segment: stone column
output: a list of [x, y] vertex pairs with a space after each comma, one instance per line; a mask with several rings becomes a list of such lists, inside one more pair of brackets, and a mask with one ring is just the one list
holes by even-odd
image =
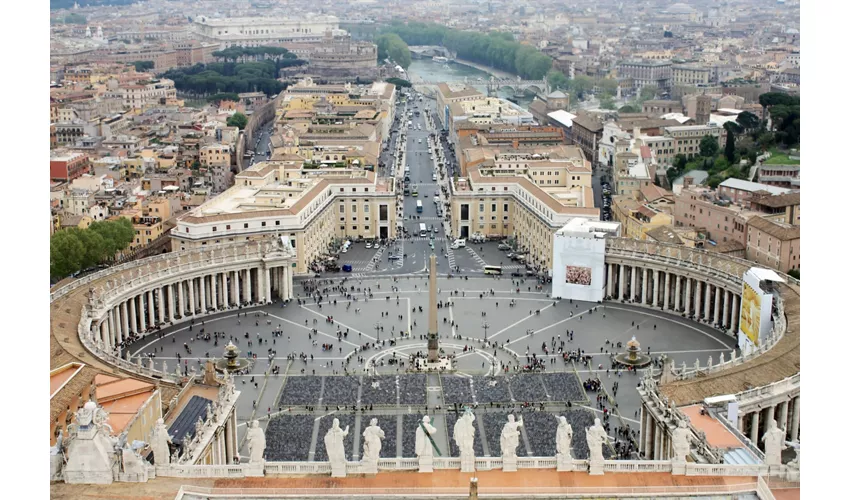
[[720, 314], [721, 308], [721, 293], [726, 297], [725, 291], [719, 287], [715, 287], [715, 292], [714, 315], [713, 324], [720, 324], [720, 320], [721, 316]]
[[633, 302], [637, 302], [638, 298], [636, 283], [637, 272], [637, 268], [633, 266], [630, 266], [630, 280], [629, 299]]
[[212, 309], [219, 309], [219, 303], [217, 295], [217, 286], [218, 274], [214, 273], [209, 276], [210, 286], [210, 301]]
[[681, 306], [681, 294], [682, 280], [682, 276], [677, 275], [675, 278], [675, 288], [674, 295], [675, 299], [674, 306], [674, 310], [679, 313]]
[[669, 310], [670, 290], [671, 273], [665, 271], [664, 276], [664, 284], [663, 289], [664, 293], [663, 304], [663, 310]]
[[227, 465], [231, 464], [233, 455], [233, 451], [232, 447], [230, 427], [230, 420], [228, 419], [224, 427], [224, 431], [226, 463]]
[[252, 278], [251, 274], [252, 269], [250, 268], [245, 270], [246, 281], [245, 294], [245, 302], [249, 303], [253, 302], [253, 293]]
[[115, 326], [113, 314], [112, 315], [113, 310], [111, 309], [106, 313], [108, 326], [107, 330], [108, 334], [105, 344], [107, 348], [111, 349], [114, 344], [113, 339], [115, 335]]
[[689, 316], [691, 309], [690, 310], [691, 305], [692, 295], [692, 278], [688, 277], [687, 276], [686, 281], [685, 309], [684, 311], [686, 316]]
[[145, 315], [145, 306], [147, 313], [147, 323], [146, 327], [153, 327], [155, 324], [154, 306], [153, 297], [153, 290], [148, 290], [145, 294], [145, 299], [142, 314]]
[[657, 460], [661, 458], [661, 450], [663, 435], [663, 429], [660, 423], [656, 423], [654, 426], [654, 430], [653, 459]]
[[788, 401], [784, 401], [779, 404], [778, 427], [782, 428], [786, 430], [786, 436], [788, 431]]
[[178, 295], [177, 293], [178, 302], [178, 309], [180, 313], [181, 317], [185, 316], [187, 308], [186, 308], [184, 287], [182, 281], [177, 283]]
[[264, 275], [264, 290], [265, 300], [270, 301], [272, 300], [271, 293], [271, 273], [269, 268], [265, 266]]
[[752, 413], [752, 423], [750, 433], [750, 439], [757, 448], [758, 446], [759, 430], [760, 410], [757, 410]]
[[799, 438], [799, 431], [800, 409], [800, 396], [798, 396], [793, 399], [792, 417], [791, 421], [790, 438], [791, 441], [797, 441]]
[[131, 333], [135, 333], [138, 332], [138, 316], [136, 310], [136, 301], [137, 297], [135, 296], [129, 299], [129, 312], [131, 329]]
[[702, 293], [702, 282], [698, 279], [694, 277], [694, 285], [695, 291], [693, 308], [695, 317], [698, 321], [701, 317], [702, 309], [701, 299]]
[[206, 281], [207, 277], [202, 275], [199, 279], [200, 306], [201, 314], [205, 314], [207, 309], [207, 300]]
[[653, 298], [652, 305], [659, 308], [661, 303], [660, 298], [661, 296], [659, 292], [660, 276], [660, 270], [653, 270]]
[[187, 282], [189, 289], [188, 293], [189, 295], [189, 313], [194, 315], [196, 308], [196, 300], [195, 287], [196, 285], [194, 277]]
[[145, 332], [146, 328], [145, 301], [145, 295], [147, 295], [143, 292], [135, 298], [138, 302], [137, 310], [138, 308], [138, 313], [139, 333]]
[[772, 405], [766, 408], [766, 420], [764, 421], [768, 422], [769, 426], [769, 422], [775, 419], [775, 407]]
[[231, 413], [229, 418], [230, 422], [231, 436], [231, 441], [233, 445], [233, 456], [235, 457], [239, 455], [238, 450], [237, 425], [236, 411], [234, 406], [234, 409]]
[[614, 275], [613, 268], [613, 264], [609, 263], [607, 266], [607, 276], [606, 291], [606, 295], [610, 297], [613, 292], [613, 278], [614, 280], [613, 273]]
[[641, 304], [648, 305], [647, 299], [649, 295], [648, 294], [648, 268], [643, 267], [643, 271], [641, 287]]
[[645, 407], [642, 407], [641, 416], [641, 423], [639, 447], [639, 452], [646, 454], [647, 452], [648, 424], [650, 417]]
[[220, 276], [221, 276], [221, 299], [224, 308], [229, 307], [229, 293], [227, 281], [227, 273], [222, 272]]
[[232, 275], [233, 285], [233, 298], [234, 304], [237, 308], [241, 303], [240, 285], [239, 281], [240, 275], [240, 271], [233, 271]]
[[[723, 326], [727, 326], [734, 325], [736, 330], [738, 326], [738, 318], [734, 310], [738, 308], [738, 296], [731, 293], [733, 292], [726, 292], [723, 296]], [[732, 308], [729, 310], [729, 296], [732, 295]]]
[[122, 337], [124, 338], [129, 337], [130, 333], [130, 326], [128, 314], [127, 301], [121, 303], [122, 331]]
[[100, 328], [100, 339], [104, 346], [109, 346], [109, 336], [110, 334], [108, 328], [108, 321], [102, 321], [99, 326]]
[[156, 289], [157, 295], [157, 306], [158, 320], [159, 324], [165, 323], [165, 302], [163, 299], [163, 290], [161, 286]]
[[624, 288], [625, 280], [625, 266], [621, 264], [619, 266], [619, 274], [618, 289], [619, 293], [616, 299], [625, 299], [625, 292]]

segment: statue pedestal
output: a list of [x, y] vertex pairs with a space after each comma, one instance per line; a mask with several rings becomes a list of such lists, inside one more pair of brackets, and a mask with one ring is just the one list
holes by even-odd
[[516, 455], [511, 457], [503, 457], [502, 462], [503, 460], [503, 469], [502, 467], [503, 472], [517, 472], [517, 459]]
[[422, 473], [424, 472], [431, 473], [433, 472], [433, 457], [419, 457], [419, 472]]
[[346, 477], [347, 473], [346, 464], [343, 460], [341, 463], [332, 462], [330, 463], [331, 467], [331, 477]]
[[574, 466], [573, 462], [572, 457], [567, 455], [561, 454], [556, 454], [557, 466], [557, 472], [570, 472], [574, 470]]
[[361, 472], [367, 474], [378, 474], [378, 464], [377, 459], [373, 461], [361, 461]]
[[604, 475], [604, 461], [589, 461], [589, 475]]
[[264, 477], [264, 461], [261, 462], [253, 463], [248, 463], [243, 465], [243, 469], [246, 477]]
[[672, 475], [686, 475], [686, 461], [678, 461], [674, 459], [672, 461]]
[[475, 472], [475, 457], [465, 457], [461, 456], [461, 472], [467, 473], [468, 472]]

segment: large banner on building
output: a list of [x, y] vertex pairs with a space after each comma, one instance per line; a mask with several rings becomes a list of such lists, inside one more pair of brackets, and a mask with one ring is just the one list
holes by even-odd
[[743, 288], [740, 321], [740, 329], [755, 346], [758, 347], [761, 322], [761, 304], [762, 294], [754, 289], [750, 284], [745, 282]]
[[591, 285], [592, 277], [592, 270], [590, 267], [576, 266], [568, 266], [566, 268], [566, 283], [586, 286]]

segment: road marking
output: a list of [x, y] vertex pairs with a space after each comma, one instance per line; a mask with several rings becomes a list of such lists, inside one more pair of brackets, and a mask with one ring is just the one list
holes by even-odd
[[[136, 351], [131, 353], [131, 357], [137, 356], [140, 352], [149, 347], [158, 341], [166, 338], [176, 333], [188, 330], [189, 326], [197, 326], [195, 325], [186, 325], [186, 326], [172, 331], [168, 333], [163, 335], [161, 338], [157, 338], [149, 342]], [[237, 315], [227, 315], [208, 319], [203, 319], [204, 322], [212, 322], [224, 319], [233, 318]], [[156, 335], [153, 333], [149, 335]]]
[[[502, 333], [527, 320], [535, 316], [536, 315], [533, 311], [532, 314], [525, 317], [512, 324], [496, 333], [489, 337], [488, 336], [488, 340], [491, 340]], [[539, 310], [542, 312], [553, 306], [553, 304], [548, 305]]]
[[[334, 318], [334, 324], [347, 328], [352, 331], [368, 338], [375, 341], [375, 338], [358, 330], [347, 325], [339, 321]], [[311, 304], [309, 305], [301, 305], [300, 307], [316, 315], [326, 319], [328, 315], [325, 315], [313, 310], [310, 308]], [[356, 345], [355, 343], [351, 345]]]

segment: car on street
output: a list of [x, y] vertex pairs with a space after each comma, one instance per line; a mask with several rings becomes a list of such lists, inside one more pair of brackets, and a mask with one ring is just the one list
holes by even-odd
[[387, 259], [391, 261], [398, 260], [401, 258], [399, 255], [390, 255]]
[[501, 250], [511, 250], [511, 246], [505, 243], [501, 243], [498, 245], [498, 249]]
[[515, 271], [511, 273], [512, 278], [513, 277], [523, 277], [524, 275], [523, 273], [516, 271]]
[[342, 270], [345, 272], [352, 272], [353, 269], [351, 264], [345, 264], [342, 266]]
[[371, 241], [368, 241], [365, 246], [366, 246], [367, 249], [371, 249], [373, 245]]

